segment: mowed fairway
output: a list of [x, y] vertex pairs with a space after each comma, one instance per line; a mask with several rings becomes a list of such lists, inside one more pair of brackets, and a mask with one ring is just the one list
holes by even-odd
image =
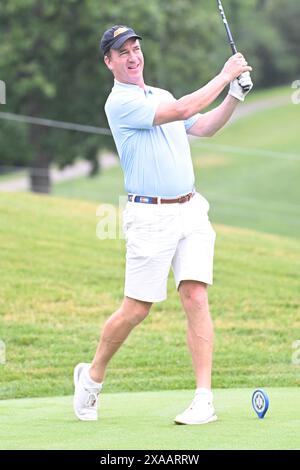
[[192, 395], [192, 391], [172, 391], [108, 394], [104, 393], [101, 397], [101, 419], [97, 422], [78, 422], [72, 414], [72, 397], [60, 397], [12, 400], [0, 402], [1, 425], [0, 432], [0, 449], [87, 449], [91, 450], [120, 449], [194, 450], [211, 449], [300, 449], [300, 404], [299, 389], [285, 389], [268, 389], [270, 400], [270, 409], [263, 420], [258, 419], [251, 407], [252, 389], [215, 390], [215, 402], [219, 417], [218, 421], [202, 426], [180, 426], [173, 424], [173, 417], [187, 405]]

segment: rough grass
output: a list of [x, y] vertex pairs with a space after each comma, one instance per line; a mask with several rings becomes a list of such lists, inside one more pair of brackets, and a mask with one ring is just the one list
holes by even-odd
[[[0, 365], [0, 398], [5, 398], [68, 395], [72, 393], [72, 369], [78, 361], [89, 362], [93, 356], [101, 326], [107, 317], [118, 307], [123, 295], [124, 267], [124, 240], [99, 240], [96, 236], [96, 203], [25, 194], [2, 194], [0, 200], [1, 281], [0, 288], [0, 338], [6, 343], [6, 365]], [[293, 342], [300, 339], [299, 296], [300, 244], [298, 240], [220, 225], [216, 225], [217, 237], [215, 264], [215, 285], [210, 291], [211, 309], [216, 328], [216, 341], [214, 371], [214, 387], [293, 386], [299, 385], [299, 366], [292, 364]], [[185, 318], [177, 296], [172, 276], [170, 276], [168, 301], [155, 305], [151, 314], [140, 327], [136, 329], [111, 363], [106, 381], [107, 392], [176, 389], [190, 389], [194, 387], [192, 368], [185, 344]]]

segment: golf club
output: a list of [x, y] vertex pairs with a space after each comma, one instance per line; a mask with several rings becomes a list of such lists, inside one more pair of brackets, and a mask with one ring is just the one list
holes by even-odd
[[[228, 23], [224, 10], [222, 5], [221, 0], [217, 0], [218, 7], [224, 24], [227, 35], [232, 52], [233, 55], [237, 53], [238, 52]], [[243, 86], [241, 85], [244, 91], [246, 92], [250, 89], [250, 85], [245, 85]]]

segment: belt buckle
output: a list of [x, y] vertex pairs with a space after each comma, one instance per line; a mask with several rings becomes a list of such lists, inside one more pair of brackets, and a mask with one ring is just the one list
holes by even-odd
[[179, 197], [178, 202], [181, 204], [186, 202], [190, 200], [191, 196], [190, 192], [189, 194]]

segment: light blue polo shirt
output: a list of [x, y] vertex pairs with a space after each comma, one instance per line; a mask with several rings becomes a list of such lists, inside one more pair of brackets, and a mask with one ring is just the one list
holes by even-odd
[[145, 90], [135, 85], [121, 83], [116, 80], [105, 105], [105, 110], [118, 152], [124, 173], [126, 191], [132, 194], [170, 198], [189, 193], [194, 187], [194, 174], [187, 131], [198, 120], [199, 114], [185, 121], [180, 121], [154, 126], [153, 122], [158, 105], [162, 102], [176, 99], [169, 92], [158, 88], [147, 86]]

